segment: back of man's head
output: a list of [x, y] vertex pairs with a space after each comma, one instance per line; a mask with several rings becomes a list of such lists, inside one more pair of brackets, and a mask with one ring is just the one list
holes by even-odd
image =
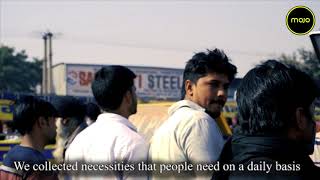
[[79, 100], [74, 97], [70, 96], [56, 96], [58, 97], [54, 97], [52, 101], [53, 106], [55, 107], [58, 113], [59, 117], [66, 118], [71, 118], [75, 120], [76, 120], [78, 125], [84, 122], [85, 113], [86, 109], [85, 105]]
[[184, 86], [186, 80], [190, 80], [193, 83], [197, 83], [198, 79], [205, 76], [209, 73], [216, 73], [228, 75], [227, 76], [230, 82], [234, 79], [236, 72], [237, 74], [237, 69], [234, 65], [230, 63], [230, 60], [223, 51], [218, 49], [213, 49], [215, 50], [207, 50], [207, 52], [200, 52], [195, 54], [187, 63], [184, 70], [183, 79], [183, 84], [181, 90], [181, 99], [184, 99], [186, 94]]
[[57, 112], [55, 108], [48, 102], [33, 96], [27, 96], [23, 97], [15, 103], [14, 107], [13, 120], [15, 128], [18, 130], [21, 135], [29, 134], [33, 129], [33, 127], [38, 119], [41, 117], [43, 117], [48, 120], [48, 117], [55, 117], [57, 116]]
[[286, 133], [288, 129], [295, 123], [294, 121], [296, 109], [299, 107], [303, 108], [307, 112], [309, 112], [310, 106], [318, 95], [318, 89], [312, 78], [305, 73], [293, 67], [289, 67], [281, 63], [274, 60], [269, 60], [249, 71], [242, 80], [237, 91], [237, 101], [239, 113], [239, 125], [240, 125], [236, 131], [246, 134], [253, 135], [261, 135]]
[[134, 84], [134, 80], [136, 76], [131, 70], [123, 66], [115, 65], [110, 66], [106, 66], [102, 68], [97, 72], [96, 72], [94, 81], [92, 83], [92, 91], [98, 105], [105, 111], [115, 110], [119, 108], [122, 102], [122, 100], [126, 92], [132, 88]]

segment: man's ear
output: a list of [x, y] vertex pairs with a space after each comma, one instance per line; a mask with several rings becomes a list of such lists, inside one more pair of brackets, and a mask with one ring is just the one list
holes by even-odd
[[186, 96], [192, 97], [193, 95], [193, 91], [192, 87], [193, 83], [189, 80], [186, 80], [185, 83], [185, 87], [184, 87], [186, 92]]
[[295, 115], [296, 119], [295, 117], [296, 123], [296, 127], [301, 130], [305, 129], [307, 126], [307, 118], [306, 114], [307, 115], [304, 109], [305, 108], [299, 107], [297, 108], [296, 109]]
[[37, 123], [35, 124], [37, 124], [39, 128], [41, 128], [48, 125], [48, 124], [47, 120], [43, 117], [42, 116], [37, 119]]
[[123, 98], [124, 102], [124, 103], [128, 104], [131, 100], [131, 95], [132, 97], [130, 90], [127, 90]]

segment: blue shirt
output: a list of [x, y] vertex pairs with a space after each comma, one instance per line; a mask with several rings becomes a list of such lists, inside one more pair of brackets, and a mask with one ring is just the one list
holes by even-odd
[[6, 166], [10, 167], [15, 168], [14, 162], [17, 161], [23, 161], [26, 163], [31, 165], [36, 164], [44, 164], [46, 160], [45, 156], [40, 152], [39, 151], [29, 147], [19, 146], [21, 145], [17, 145], [15, 146], [9, 150], [4, 159], [3, 164]]

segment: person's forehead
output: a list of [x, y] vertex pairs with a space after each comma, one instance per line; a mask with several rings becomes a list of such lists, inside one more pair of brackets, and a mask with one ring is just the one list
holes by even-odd
[[219, 81], [223, 83], [229, 83], [229, 80], [227, 75], [222, 73], [210, 72], [208, 73], [204, 76], [199, 79], [202, 79], [204, 81]]

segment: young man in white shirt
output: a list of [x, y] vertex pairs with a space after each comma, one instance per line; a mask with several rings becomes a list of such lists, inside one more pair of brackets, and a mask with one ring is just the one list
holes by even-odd
[[[193, 165], [193, 171], [189, 171], [180, 173], [175, 172], [166, 174], [157, 172], [153, 172], [152, 179], [175, 177], [193, 178], [205, 175], [199, 171], [195, 171], [197, 164], [212, 164], [217, 161], [224, 144], [224, 140], [221, 132], [214, 118], [218, 118], [227, 99], [227, 90], [236, 73], [236, 67], [229, 62], [229, 58], [219, 48], [205, 52], [201, 52], [194, 55], [187, 63], [184, 71], [182, 91], [182, 100], [172, 105], [169, 109], [169, 119], [163, 123], [159, 129], [155, 131], [151, 141], [149, 152], [149, 157], [152, 163], [171, 163], [183, 164], [185, 163]], [[208, 177], [211, 178], [212, 174], [208, 174]]]
[[134, 84], [134, 79], [136, 76], [132, 71], [125, 67], [121, 66], [105, 66], [96, 73], [94, 81], [92, 83], [92, 91], [95, 98], [103, 113], [99, 115], [95, 123], [88, 127], [77, 136], [66, 151], [66, 162], [77, 161], [86, 164], [95, 164], [100, 163], [104, 165], [96, 171], [87, 171], [88, 176], [78, 176], [84, 179], [125, 179], [132, 178], [143, 179], [144, 177], [134, 176], [128, 173], [136, 168], [124, 167], [136, 163], [147, 160], [148, 150], [147, 144], [143, 137], [137, 133], [137, 129], [128, 119], [129, 116], [136, 113], [137, 109], [137, 99]]

